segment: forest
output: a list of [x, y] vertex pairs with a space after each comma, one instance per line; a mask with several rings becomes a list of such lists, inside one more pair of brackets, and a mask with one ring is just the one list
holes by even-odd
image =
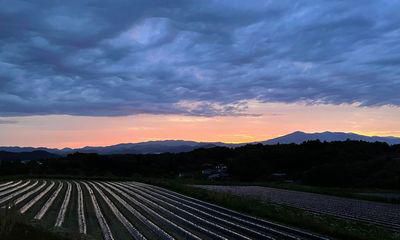
[[331, 142], [309, 141], [301, 144], [249, 145], [235, 148], [219, 147], [198, 149], [184, 153], [143, 154], [126, 154], [106, 155], [75, 153], [64, 156], [57, 156], [40, 153], [42, 157], [26, 160], [27, 154], [12, 154], [12, 158], [4, 152], [0, 152], [0, 176], [12, 176], [16, 175], [39, 176], [61, 175], [65, 176], [122, 177], [140, 177], [175, 178], [179, 176], [184, 176], [188, 178], [203, 179], [202, 170], [219, 165], [226, 165], [227, 175], [223, 180], [248, 182], [263, 181], [272, 181], [274, 174], [283, 174], [286, 181], [292, 181], [298, 183], [319, 186], [342, 187], [355, 187], [400, 189], [400, 145], [390, 145], [378, 142], [372, 143], [348, 140], [343, 142]]

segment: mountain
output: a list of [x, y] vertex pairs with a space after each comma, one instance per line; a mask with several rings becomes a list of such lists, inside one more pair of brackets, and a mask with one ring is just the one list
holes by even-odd
[[328, 141], [326, 142], [339, 141], [354, 140], [358, 141], [375, 142], [385, 142], [391, 145], [400, 144], [400, 138], [392, 137], [368, 136], [361, 135], [353, 133], [335, 132], [308, 133], [297, 131], [290, 134], [279, 137], [265, 141], [261, 142], [263, 144], [279, 144], [277, 143], [283, 144], [294, 143], [299, 144], [305, 141], [313, 140]]
[[[209, 148], [218, 146], [231, 147], [236, 147], [246, 145], [244, 144], [231, 144], [219, 142], [201, 142], [178, 140], [166, 140], [162, 141], [152, 141], [136, 143], [125, 143], [109, 146], [93, 147], [89, 146], [75, 149], [70, 148], [58, 149], [52, 148], [14, 147], [0, 147], [0, 151], [4, 151], [16, 153], [22, 152], [45, 151], [51, 154], [64, 155], [76, 152], [87, 153], [110, 154], [145, 154], [150, 153], [154, 154], [168, 152], [173, 153], [186, 152], [201, 148]], [[279, 143], [283, 144], [290, 143], [294, 143], [299, 144], [305, 141], [312, 140], [329, 141], [346, 141], [347, 139], [371, 142], [385, 142], [392, 145], [395, 144], [400, 144], [400, 138], [392, 137], [365, 136], [352, 133], [335, 132], [307, 133], [298, 131], [287, 135], [260, 142], [248, 143], [251, 144], [257, 143], [268, 144], [275, 144]]]
[[41, 148], [25, 147], [0, 147], [0, 151], [5, 151], [14, 153], [25, 152], [29, 152], [37, 150], [45, 151], [53, 154], [64, 155], [76, 152], [87, 153], [110, 154], [143, 154], [152, 153], [154, 154], [168, 152], [172, 153], [185, 152], [191, 151], [195, 149], [202, 148], [209, 148], [219, 146], [237, 146], [234, 144], [227, 144], [219, 142], [197, 142], [193, 141], [173, 140], [165, 140], [163, 141], [152, 141], [136, 143], [126, 143], [108, 146], [94, 147], [89, 146], [81, 148], [72, 149], [72, 148], [57, 149], [51, 148], [47, 148], [39, 147]]

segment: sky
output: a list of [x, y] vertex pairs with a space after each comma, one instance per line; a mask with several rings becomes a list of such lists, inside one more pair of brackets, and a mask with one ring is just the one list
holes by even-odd
[[367, 135], [400, 136], [400, 13], [400, 2], [393, 0], [359, 1], [250, 1], [235, 0], [217, 1], [164, 0], [68, 1], [47, 0], [27, 1], [0, 1], [0, 145], [15, 146], [80, 147], [164, 139], [178, 139], [203, 141], [243, 142], [260, 141], [299, 130], [308, 132], [331, 131], [354, 132]]

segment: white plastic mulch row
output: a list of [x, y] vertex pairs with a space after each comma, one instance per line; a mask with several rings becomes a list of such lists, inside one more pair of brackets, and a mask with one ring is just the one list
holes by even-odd
[[[158, 226], [154, 223], [141, 214], [140, 212], [135, 209], [128, 203], [112, 191], [102, 183], [101, 184], [97, 183], [100, 186], [106, 191], [111, 194], [112, 194], [115, 199], [125, 208], [132, 214], [140, 221], [149, 228], [161, 238], [163, 239], [174, 240], [174, 238], [163, 230]], [[116, 191], [123, 195], [120, 190], [116, 189]]]
[[[178, 207], [179, 206], [190, 209], [192, 211], [199, 213], [208, 217], [224, 223], [231, 226], [250, 232], [259, 236], [265, 239], [273, 239], [273, 238], [262, 233], [239, 224], [232, 222], [220, 217], [218, 217], [214, 214], [209, 213], [201, 210], [199, 208], [193, 207], [183, 202], [186, 202], [180, 199], [180, 201], [170, 198], [167, 197], [159, 193], [157, 193], [157, 190], [149, 191], [148, 189], [132, 184], [128, 184], [138, 189], [140, 191], [146, 192], [146, 193], [156, 197], [159, 199], [163, 199], [166, 200], [162, 202], [166, 203], [168, 205], [180, 210], [185, 211]], [[166, 201], [168, 201], [173, 203], [174, 204], [167, 203]], [[221, 228], [225, 228], [222, 225]], [[294, 240], [297, 237], [293, 237]], [[284, 235], [286, 236], [284, 237], [290, 237], [288, 236]], [[197, 218], [197, 215], [194, 216]], [[241, 237], [244, 235], [240, 236]]]
[[[255, 218], [196, 199], [155, 186], [133, 182], [62, 181], [17, 181], [0, 184], [0, 207], [10, 203], [18, 205], [20, 213], [28, 213], [37, 220], [48, 219], [55, 210], [58, 217], [54, 221], [54, 227], [62, 227], [66, 221], [67, 212], [74, 211], [74, 218], [78, 223], [79, 233], [87, 234], [87, 214], [95, 215], [103, 240], [113, 240], [119, 237], [118, 228], [130, 235], [130, 239], [140, 240], [153, 239], [175, 240], [175, 238], [191, 240], [200, 240], [204, 238], [225, 240], [230, 239], [241, 239], [245, 240], [256, 239], [272, 240], [276, 239], [309, 239], [306, 235], [297, 235], [296, 230], [286, 232], [285, 227], [274, 227], [273, 223], [267, 224]], [[71, 209], [71, 200], [73, 192], [77, 197], [77, 206]], [[90, 233], [96, 233], [96, 229], [89, 228]], [[86, 208], [94, 209], [94, 213], [88, 212]], [[327, 239], [317, 236], [310, 239]], [[76, 193], [73, 186], [76, 185]]]
[[21, 183], [23, 181], [19, 181], [15, 183], [14, 184], [11, 180], [11, 182], [8, 182], [0, 185], [0, 192], [4, 190], [15, 186]]
[[102, 231], [103, 236], [104, 240], [112, 240], [114, 239], [113, 235], [105, 218], [101, 211], [100, 207], [95, 196], [93, 191], [89, 185], [87, 183], [83, 182], [84, 185], [88, 191], [94, 208], [95, 210], [95, 214], [99, 224]]
[[145, 240], [146, 238], [134, 227], [118, 209], [113, 203], [104, 193], [104, 192], [95, 185], [92, 182], [91, 184], [95, 190], [96, 190], [106, 203], [113, 213], [117, 218], [123, 225], [128, 231], [132, 237], [136, 240]]
[[[232, 215], [214, 209], [206, 206], [212, 204], [206, 203], [204, 204], [196, 203], [201, 201], [196, 199], [196, 201], [190, 201], [185, 198], [192, 198], [177, 193], [171, 194], [168, 190], [162, 191], [157, 187], [147, 185], [138, 183], [137, 185], [135, 182], [135, 185], [147, 187], [154, 194], [160, 194], [164, 196], [165, 199], [168, 195], [168, 199], [176, 203], [181, 202], [180, 204], [187, 203], [183, 205], [195, 211], [203, 213], [215, 219], [223, 219], [220, 217], [216, 217], [216, 215], [220, 215], [233, 220], [260, 228], [273, 233], [281, 236], [288, 239], [298, 239], [298, 237], [281, 231], [264, 226]], [[204, 209], [209, 213], [207, 213], [199, 209]], [[189, 206], [188, 204], [196, 206], [197, 207]], [[181, 195], [183, 197], [178, 197]], [[225, 221], [227, 220], [222, 220]]]
[[[216, 214], [224, 215], [223, 216], [246, 224], [251, 225], [282, 236], [286, 238], [298, 239], [299, 237], [293, 235], [286, 232], [292, 232], [296, 232], [296, 234], [301, 234], [307, 238], [326, 240], [329, 240], [329, 238], [317, 235], [297, 229], [264, 220], [256, 217], [245, 215], [246, 218], [254, 220], [255, 221], [250, 221], [242, 218], [243, 215], [233, 210], [228, 209], [214, 204], [205, 202], [191, 197], [156, 186], [146, 184], [142, 183], [134, 182], [134, 184], [146, 187], [152, 191], [156, 191], [176, 199], [182, 200], [186, 202]], [[256, 222], [266, 223], [264, 225], [260, 224]], [[283, 232], [282, 230], [287, 231]]]
[[39, 191], [46, 185], [46, 181], [44, 181], [41, 185], [36, 188], [32, 190], [31, 190], [20, 197], [16, 200], [15, 201], [15, 202], [13, 203], [18, 204], [26, 199], [32, 195]]
[[48, 193], [55, 184], [52, 180], [51, 183], [45, 190], [44, 190], [36, 196], [30, 201], [27, 203], [22, 207], [21, 207], [19, 211], [23, 214], [24, 213], [28, 210], [37, 202], [45, 195]]
[[[38, 184], [38, 182], [37, 180], [34, 184], [30, 185], [28, 185], [30, 182], [31, 181], [29, 181], [24, 184], [23, 185], [24, 188], [23, 188], [18, 191], [11, 193], [11, 194], [4, 197], [0, 199], [0, 204], [2, 204], [8, 201], [22, 193], [26, 192], [27, 191], [32, 188]], [[27, 184], [28, 186], [26, 186]], [[24, 187], [25, 186], [27, 187]]]
[[[148, 194], [143, 191], [141, 191], [130, 185], [127, 185], [127, 187], [134, 191], [136, 194], [140, 194], [144, 197], [150, 200], [151, 199], [155, 202], [157, 201], [170, 207], [181, 213], [188, 215], [193, 218], [210, 226], [217, 228], [221, 231], [231, 235], [235, 235], [235, 239], [245, 239], [250, 240], [250, 238], [244, 235], [227, 228], [214, 222], [212, 222], [206, 219], [196, 215], [188, 211], [169, 203], [160, 199], [161, 198], [156, 198], [151, 195]], [[225, 237], [219, 236], [223, 239]]]
[[60, 182], [57, 189], [55, 190], [51, 196], [46, 202], [41, 209], [35, 216], [34, 218], [38, 220], [42, 219], [42, 218], [46, 213], [53, 203], [61, 190], [63, 186], [63, 184], [64, 183]]
[[[227, 239], [215, 233], [192, 222], [182, 217], [154, 202], [142, 197], [142, 196], [136, 194], [130, 190], [129, 190], [123, 185], [113, 183], [111, 184], [120, 188], [125, 192], [124, 196], [137, 205], [143, 209], [145, 209], [152, 214], [156, 216], [160, 219], [165, 221], [167, 223], [172, 226], [186, 235], [186, 238], [197, 239], [202, 239], [185, 228], [184, 228], [167, 218], [166, 218], [152, 209], [141, 203], [135, 199], [131, 197], [134, 196], [138, 198], [142, 201], [147, 203], [155, 208], [164, 212], [170, 215], [203, 232], [205, 232], [211, 235], [216, 239]], [[119, 191], [115, 187], [111, 187], [116, 191]], [[129, 196], [125, 193], [128, 193], [130, 196]]]
[[64, 199], [58, 214], [55, 224], [56, 227], [61, 227], [63, 223], [65, 218], [65, 214], [69, 204], [70, 200], [71, 193], [72, 189], [72, 186], [70, 182], [67, 182], [67, 190], [65, 194]]
[[31, 182], [29, 181], [28, 181], [21, 185], [18, 185], [23, 181], [19, 181], [21, 182], [16, 183], [6, 187], [6, 189], [5, 187], [1, 193], [0, 191], [0, 196], [3, 196], [8, 194], [19, 189], [24, 187], [25, 186]]
[[[12, 181], [8, 181], [10, 182], [7, 182], [0, 184], [0, 189], [1, 189], [1, 187], [8, 185], [14, 182]], [[1, 190], [0, 190], [0, 191], [1, 191]]]
[[85, 216], [83, 200], [83, 193], [81, 187], [79, 183], [75, 182], [77, 188], [78, 196], [78, 209], [77, 207], [78, 218], [79, 232], [83, 234], [85, 234], [87, 233], [87, 229]]

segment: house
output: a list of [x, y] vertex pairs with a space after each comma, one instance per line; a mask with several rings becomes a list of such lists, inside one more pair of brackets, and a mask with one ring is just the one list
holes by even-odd
[[230, 175], [227, 173], [228, 169], [227, 166], [223, 164], [218, 164], [214, 166], [210, 165], [205, 166], [208, 168], [201, 170], [202, 175], [208, 179], [221, 179], [226, 178]]

